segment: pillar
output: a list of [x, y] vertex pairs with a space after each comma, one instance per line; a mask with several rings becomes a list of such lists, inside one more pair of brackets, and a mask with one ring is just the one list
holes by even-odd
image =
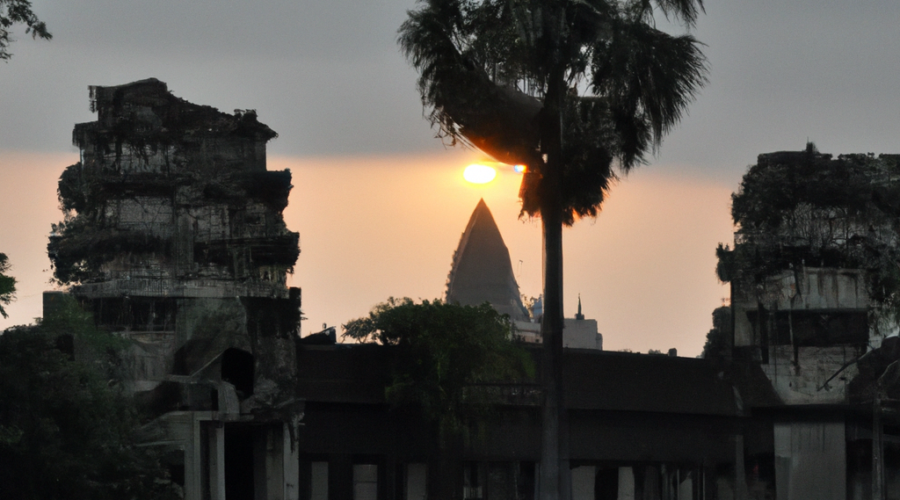
[[209, 467], [208, 471], [209, 477], [210, 500], [225, 500], [225, 471], [224, 448], [224, 426], [218, 422], [211, 422], [207, 428]]

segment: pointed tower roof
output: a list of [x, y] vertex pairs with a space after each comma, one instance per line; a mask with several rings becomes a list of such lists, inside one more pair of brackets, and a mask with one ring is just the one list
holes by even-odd
[[446, 299], [448, 303], [458, 303], [464, 305], [476, 305], [488, 302], [501, 313], [508, 314], [514, 320], [523, 320], [527, 318], [527, 311], [522, 304], [517, 283], [514, 275], [508, 250], [491, 213], [485, 202], [481, 199], [472, 214], [455, 253], [450, 273], [448, 279]]

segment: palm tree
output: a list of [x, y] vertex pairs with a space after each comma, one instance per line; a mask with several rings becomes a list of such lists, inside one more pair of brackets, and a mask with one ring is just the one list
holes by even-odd
[[444, 140], [477, 147], [501, 162], [527, 165], [521, 187], [522, 215], [541, 217], [545, 260], [544, 278], [544, 314], [541, 328], [544, 341], [544, 406], [542, 440], [541, 499], [569, 498], [568, 475], [559, 475], [560, 467], [566, 467], [567, 445], [566, 417], [562, 403], [562, 227], [581, 217], [597, 215], [613, 180], [646, 160], [647, 153], [654, 153], [706, 80], [706, 63], [698, 41], [689, 34], [673, 36], [656, 28], [654, 13], [691, 29], [703, 8], [702, 0], [423, 0], [399, 29], [399, 42], [406, 57], [419, 72], [418, 87], [430, 120]]

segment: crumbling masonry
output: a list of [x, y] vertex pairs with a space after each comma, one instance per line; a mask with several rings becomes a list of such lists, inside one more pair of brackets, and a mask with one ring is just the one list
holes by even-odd
[[[833, 155], [819, 153], [811, 143], [805, 151], [762, 154], [744, 177], [739, 192], [733, 196], [733, 217], [737, 228], [733, 249], [719, 246], [718, 277], [731, 284], [734, 360], [737, 373], [758, 374], [753, 383], [745, 386], [743, 402], [758, 422], [768, 420], [772, 432], [747, 436], [745, 455], [758, 472], [747, 475], [748, 498], [805, 499], [897, 499], [900, 491], [900, 329], [900, 155]], [[768, 385], [770, 397], [761, 397]]]
[[174, 97], [163, 82], [150, 79], [114, 87], [90, 87], [91, 109], [99, 115], [97, 121], [75, 125], [73, 140], [80, 150], [81, 161], [67, 168], [59, 180], [59, 198], [66, 220], [55, 226], [48, 248], [55, 275], [94, 316], [97, 323], [133, 341], [121, 357], [120, 378], [154, 418], [141, 430], [145, 444], [169, 448], [174, 478], [182, 474], [186, 499], [248, 498], [267, 499], [296, 498], [297, 468], [295, 433], [304, 408], [296, 398], [296, 341], [300, 318], [300, 289], [286, 287], [286, 274], [291, 271], [299, 253], [298, 234], [287, 229], [282, 216], [291, 188], [291, 172], [266, 170], [266, 143], [277, 135], [249, 110], [227, 114]]

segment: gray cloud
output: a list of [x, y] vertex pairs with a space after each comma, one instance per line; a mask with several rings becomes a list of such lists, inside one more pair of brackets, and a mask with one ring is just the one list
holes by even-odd
[[900, 40], [896, 36], [896, 20], [900, 14], [900, 3], [885, 1], [856, 3], [799, 1], [732, 2], [708, 5], [708, 15], [700, 20], [696, 36], [709, 45], [706, 50], [711, 64], [710, 84], [702, 93], [686, 118], [665, 143], [660, 161], [698, 166], [709, 175], [724, 175], [733, 180], [741, 175], [746, 165], [754, 162], [758, 153], [802, 147], [807, 138], [814, 140], [823, 151], [838, 153], [899, 151], [896, 141], [900, 128], [900, 100], [896, 99], [896, 83], [900, 77]]
[[[413, 72], [400, 55], [395, 42], [397, 28], [415, 3], [410, 0], [355, 1], [351, 0], [262, 1], [90, 0], [67, 2], [37, 1], [33, 5], [55, 34], [53, 42], [35, 42], [22, 35], [13, 47], [15, 58], [0, 67], [0, 104], [5, 119], [0, 120], [0, 149], [62, 150], [68, 147], [72, 124], [93, 119], [87, 109], [87, 84], [113, 85], [151, 76], [167, 81], [176, 96], [225, 109], [256, 108], [262, 119], [282, 135], [270, 148], [276, 154], [313, 155], [420, 152], [440, 148], [422, 115]], [[828, 152], [897, 152], [895, 140], [900, 130], [900, 101], [895, 97], [900, 68], [900, 42], [895, 34], [900, 5], [892, 1], [848, 2], [803, 0], [709, 3], [694, 32], [706, 45], [711, 68], [710, 81], [680, 126], [668, 137], [655, 163], [688, 166], [692, 172], [734, 183], [759, 152], [800, 148], [808, 137]]]

